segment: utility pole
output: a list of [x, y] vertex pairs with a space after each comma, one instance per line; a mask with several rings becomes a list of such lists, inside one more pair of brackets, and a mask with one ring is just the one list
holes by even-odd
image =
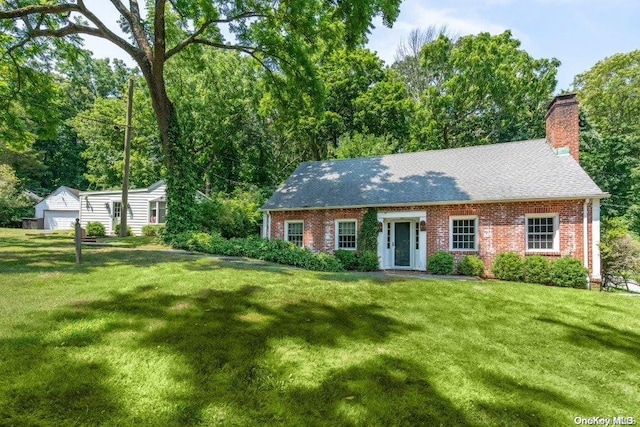
[[130, 158], [130, 151], [132, 130], [133, 96], [134, 82], [131, 77], [128, 82], [128, 94], [127, 109], [125, 135], [124, 156], [123, 184], [121, 206], [120, 229], [119, 237], [125, 237], [127, 233], [128, 197]]

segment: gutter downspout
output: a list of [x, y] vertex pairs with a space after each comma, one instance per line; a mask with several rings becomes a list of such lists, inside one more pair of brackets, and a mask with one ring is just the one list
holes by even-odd
[[592, 202], [592, 269], [592, 279], [598, 281], [602, 280], [601, 273], [601, 265], [600, 250], [599, 246], [601, 234], [600, 229], [600, 199], [593, 199]]
[[[583, 265], [589, 270], [589, 259], [588, 236], [588, 209], [589, 199], [585, 199], [583, 207]], [[590, 282], [588, 279], [588, 287], [590, 290]]]

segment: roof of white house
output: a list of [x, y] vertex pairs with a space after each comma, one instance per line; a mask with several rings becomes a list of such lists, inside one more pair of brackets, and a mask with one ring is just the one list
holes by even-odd
[[[113, 194], [118, 194], [122, 193], [122, 188], [118, 189], [112, 190], [88, 191], [80, 191], [78, 195], [82, 195], [86, 196], [91, 195], [106, 194], [104, 195]], [[134, 189], [129, 189], [128, 193], [137, 193], [150, 192], [165, 184], [164, 180], [159, 180], [150, 186], [146, 188]]]
[[557, 155], [545, 139], [525, 141], [363, 158], [302, 163], [264, 205], [261, 210], [287, 210], [354, 207], [461, 203], [586, 198], [602, 198], [610, 196], [600, 189], [571, 155]]
[[40, 198], [40, 200], [38, 204], [44, 203], [48, 202], [47, 201], [50, 197], [60, 193], [60, 192], [65, 191], [75, 198], [76, 200], [80, 200], [79, 199], [80, 190], [73, 188], [65, 186], [61, 186], [49, 194], [44, 198]]

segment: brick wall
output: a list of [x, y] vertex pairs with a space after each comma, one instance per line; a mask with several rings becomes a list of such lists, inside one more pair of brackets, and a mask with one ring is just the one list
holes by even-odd
[[[526, 256], [526, 214], [559, 214], [559, 252], [536, 253], [554, 260], [562, 256], [571, 256], [583, 261], [583, 208], [584, 200], [571, 200], [569, 201], [549, 201], [426, 206], [420, 207], [401, 207], [379, 208], [378, 211], [410, 211], [427, 213], [427, 256], [439, 251], [449, 251], [449, 225], [451, 216], [478, 216], [478, 251], [466, 252], [457, 251], [451, 252], [458, 259], [467, 254], [476, 254], [483, 259], [487, 272], [490, 272], [495, 257], [502, 252], [513, 251]], [[316, 252], [334, 252], [335, 242], [335, 219], [356, 219], [359, 227], [366, 209], [327, 209], [283, 212], [272, 212], [271, 238], [284, 239], [284, 224], [286, 220], [304, 220], [304, 246]], [[589, 235], [591, 228], [591, 205], [588, 211], [589, 227]], [[591, 263], [591, 236], [589, 236], [589, 263]]]

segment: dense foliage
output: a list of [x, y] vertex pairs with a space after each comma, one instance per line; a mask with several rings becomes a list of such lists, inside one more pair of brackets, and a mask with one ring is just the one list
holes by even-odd
[[103, 224], [99, 222], [89, 222], [86, 227], [86, 230], [87, 236], [98, 237], [104, 237], [106, 233], [106, 232], [105, 228]]
[[20, 225], [23, 217], [32, 217], [35, 202], [29, 199], [20, 191], [19, 180], [11, 167], [4, 164], [0, 164], [0, 227], [15, 227]]
[[602, 237], [600, 246], [603, 274], [610, 275], [626, 279], [630, 277], [637, 277], [640, 273], [640, 242], [630, 234], [623, 221], [618, 220], [609, 222], [608, 226]]
[[377, 252], [378, 248], [378, 234], [379, 236], [378, 228], [377, 209], [373, 208], [368, 208], [363, 217], [360, 227], [358, 239], [358, 250], [362, 252], [363, 251]]
[[527, 283], [550, 284], [550, 263], [548, 259], [539, 255], [534, 255], [525, 257], [522, 268], [523, 275], [522, 279]]
[[572, 257], [564, 257], [554, 261], [551, 265], [549, 274], [551, 283], [555, 286], [576, 288], [583, 289], [587, 287], [588, 271], [586, 267], [584, 267], [581, 261]]
[[602, 200], [602, 213], [605, 218], [624, 216], [628, 219], [631, 229], [637, 233], [640, 232], [640, 120], [640, 49], [624, 54], [616, 54], [599, 62], [586, 72], [575, 77], [574, 85], [579, 97], [583, 114], [581, 134], [581, 164], [600, 187], [611, 194], [611, 198]]
[[165, 227], [164, 225], [155, 225], [149, 224], [144, 226], [143, 226], [141, 231], [143, 236], [152, 237], [162, 237]]
[[257, 237], [225, 239], [218, 234], [198, 233], [184, 233], [177, 236], [173, 242], [173, 246], [177, 248], [218, 255], [242, 257], [246, 257], [318, 271], [344, 271], [343, 266], [334, 255], [320, 254], [315, 254], [308, 250], [299, 247], [283, 240], [265, 240]]
[[242, 191], [237, 191], [231, 195], [220, 193], [213, 195], [199, 203], [198, 207], [200, 212], [199, 217], [199, 230], [210, 233], [217, 233], [226, 238], [241, 237], [246, 237], [258, 235], [258, 223], [262, 216], [258, 209], [264, 201], [264, 197], [260, 192]]
[[465, 255], [457, 265], [457, 272], [463, 275], [467, 276], [482, 277], [484, 274], [484, 263], [478, 256], [474, 255]]
[[512, 252], [500, 253], [495, 259], [492, 270], [492, 271], [497, 279], [509, 281], [520, 281], [523, 277], [523, 260], [519, 254]]
[[[115, 235], [118, 236], [120, 235], [121, 225], [119, 222], [115, 227], [114, 232]], [[130, 226], [127, 226], [126, 235], [127, 236], [134, 236], [134, 234]]]
[[437, 252], [429, 257], [428, 256], [427, 268], [429, 273], [433, 274], [442, 275], [451, 275], [454, 271], [454, 256], [446, 252]]

